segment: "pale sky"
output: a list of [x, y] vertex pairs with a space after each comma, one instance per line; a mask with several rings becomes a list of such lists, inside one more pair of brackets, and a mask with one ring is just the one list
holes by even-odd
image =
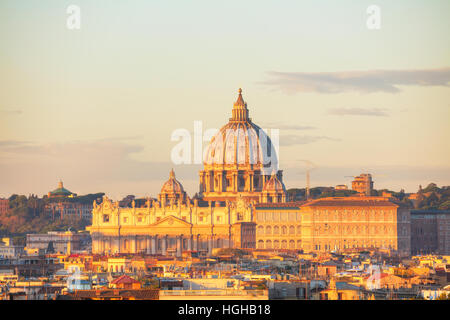
[[[12, 193], [42, 195], [55, 188], [61, 178], [66, 188], [79, 194], [104, 192], [115, 200], [132, 193], [138, 196], [157, 196], [172, 167], [191, 197], [198, 189], [198, 165], [175, 166], [171, 161], [171, 150], [178, 143], [170, 140], [173, 130], [184, 128], [193, 132], [194, 120], [202, 121], [204, 129], [219, 128], [227, 123], [240, 86], [254, 122], [264, 128], [280, 129], [280, 163], [286, 187], [305, 187], [305, 160], [311, 161], [315, 167], [311, 172], [311, 186], [351, 185], [351, 176], [366, 172], [374, 174], [375, 187], [413, 192], [430, 182], [450, 185], [450, 128], [450, 43], [448, 39], [450, 28], [450, 2], [445, 0], [351, 1], [220, 1], [24, 0], [2, 0], [0, 8], [0, 197], [9, 197]], [[368, 5], [377, 4], [381, 10], [381, 30], [369, 30], [366, 25]], [[68, 5], [78, 5], [81, 10], [81, 30], [69, 30], [66, 26]]]

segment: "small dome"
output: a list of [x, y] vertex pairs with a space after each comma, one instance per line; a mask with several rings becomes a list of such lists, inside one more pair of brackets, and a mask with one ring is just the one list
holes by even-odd
[[285, 186], [284, 185], [278, 178], [274, 172], [271, 177], [265, 184], [263, 188], [263, 192], [286, 192]]
[[69, 196], [73, 194], [72, 192], [63, 187], [63, 182], [61, 181], [59, 181], [58, 186], [58, 188], [54, 190], [49, 192], [48, 195], [50, 197], [60, 197]]
[[180, 193], [184, 193], [184, 190], [182, 185], [177, 179], [176, 181], [174, 170], [173, 172], [173, 168], [170, 173], [170, 175], [169, 180], [166, 181], [162, 187], [161, 192], [162, 193], [171, 194], [176, 193], [176, 194]]

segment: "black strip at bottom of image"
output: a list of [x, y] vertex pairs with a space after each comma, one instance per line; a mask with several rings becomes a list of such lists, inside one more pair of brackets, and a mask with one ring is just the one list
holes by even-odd
[[367, 315], [375, 316], [386, 316], [399, 312], [403, 315], [414, 314], [418, 312], [432, 312], [437, 313], [450, 306], [448, 300], [436, 301], [403, 300], [385, 301], [367, 301], [307, 300], [173, 300], [169, 301], [129, 300], [104, 300], [100, 301], [86, 300], [58, 301], [29, 301], [2, 301], [0, 304], [4, 313], [10, 308], [17, 317], [22, 313], [41, 314], [45, 313], [60, 312], [72, 314], [79, 316], [84, 313], [90, 318], [95, 316], [104, 317], [108, 316], [129, 318], [146, 315], [150, 318], [205, 319], [281, 319], [285, 316], [298, 318], [304, 316], [316, 315], [322, 317], [326, 316], [343, 317]]

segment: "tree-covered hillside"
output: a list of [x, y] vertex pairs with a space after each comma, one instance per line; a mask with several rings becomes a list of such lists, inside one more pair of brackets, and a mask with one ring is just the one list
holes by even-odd
[[65, 231], [69, 228], [75, 231], [84, 229], [90, 222], [78, 217], [51, 220], [53, 219], [46, 214], [44, 209], [46, 204], [50, 202], [60, 201], [69, 202], [91, 203], [95, 200], [102, 197], [104, 193], [98, 193], [72, 198], [54, 198], [50, 199], [46, 197], [42, 198], [35, 196], [27, 197], [23, 195], [12, 195], [9, 199], [9, 210], [0, 216], [0, 236], [20, 236], [22, 237], [28, 233], [45, 233], [49, 231]]

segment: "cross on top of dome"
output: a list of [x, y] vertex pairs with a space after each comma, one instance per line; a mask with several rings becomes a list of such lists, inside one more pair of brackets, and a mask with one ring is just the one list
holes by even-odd
[[229, 120], [238, 121], [249, 121], [247, 105], [244, 100], [242, 96], [242, 90], [240, 87], [238, 91], [239, 94], [232, 111], [232, 118]]
[[235, 106], [239, 106], [246, 107], [246, 104], [243, 99], [242, 94], [242, 90], [243, 89], [239, 88], [238, 93], [239, 93], [238, 98], [234, 105]]

